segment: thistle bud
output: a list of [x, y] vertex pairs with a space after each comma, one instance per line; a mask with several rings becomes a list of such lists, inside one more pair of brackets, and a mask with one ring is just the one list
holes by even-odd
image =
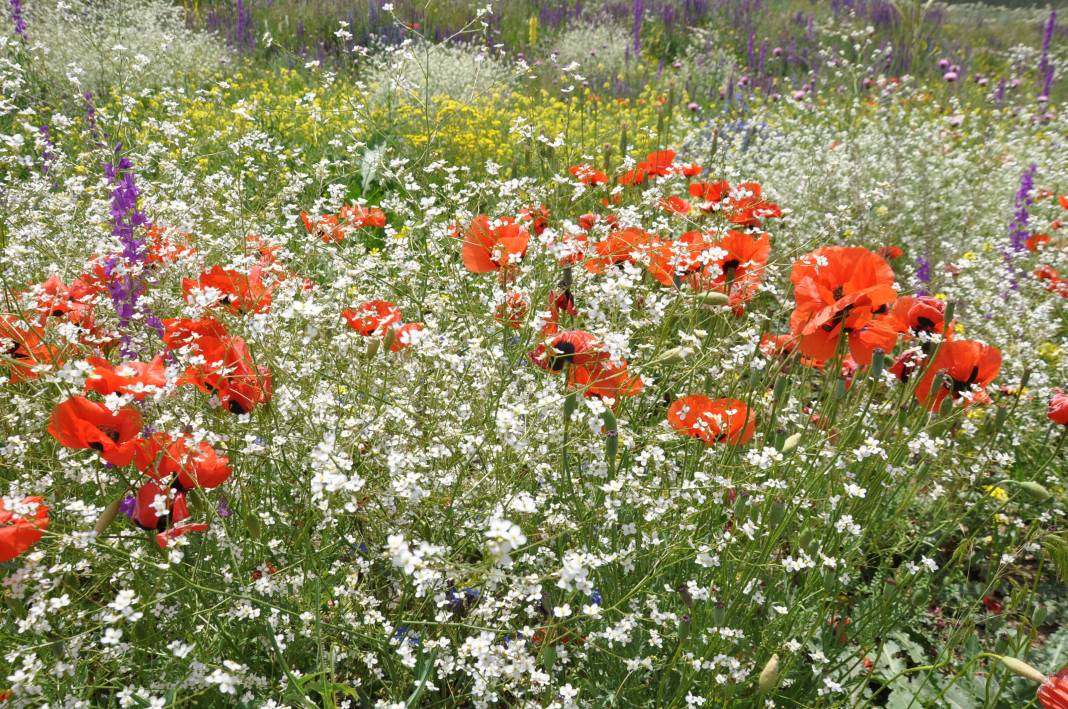
[[802, 435], [799, 431], [788, 437], [784, 442], [782, 447], [781, 452], [785, 454], [793, 451], [798, 445], [801, 439]]
[[94, 527], [96, 535], [99, 536], [107, 529], [117, 516], [123, 500], [120, 498], [109, 504], [102, 512], [98, 518]]
[[1004, 666], [1016, 675], [1041, 683], [1046, 681], [1046, 676], [1040, 671], [1028, 664], [1016, 658], [1007, 656], [998, 656], [998, 658]]
[[766, 693], [775, 688], [778, 682], [779, 663], [777, 654], [773, 654], [764, 667], [759, 676], [758, 681], [758, 688], [761, 693]]

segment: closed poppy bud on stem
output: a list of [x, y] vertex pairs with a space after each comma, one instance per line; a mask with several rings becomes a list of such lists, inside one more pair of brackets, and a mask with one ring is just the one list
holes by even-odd
[[665, 352], [661, 359], [664, 364], [676, 364], [685, 360], [692, 352], [691, 348], [684, 346], [678, 346]]
[[618, 448], [618, 438], [617, 421], [613, 412], [609, 409], [605, 409], [602, 415], [606, 438], [605, 444], [607, 460], [611, 465], [615, 458]]
[[366, 354], [369, 357], [374, 357], [377, 353], [379, 349], [380, 345], [380, 341], [373, 338], [369, 340]]
[[575, 392], [571, 392], [565, 397], [564, 404], [564, 417], [565, 421], [569, 421], [572, 415], [577, 408], [577, 396]]
[[114, 501], [105, 508], [97, 519], [94, 529], [97, 536], [101, 535], [116, 518], [122, 502], [121, 498]]
[[702, 305], [707, 308], [710, 307], [726, 305], [729, 303], [729, 297], [727, 294], [719, 292], [708, 292], [701, 295], [699, 299]]
[[778, 681], [779, 663], [777, 654], [773, 654], [764, 667], [759, 676], [758, 681], [758, 688], [761, 693], [766, 693], [774, 689]]
[[877, 378], [881, 376], [884, 365], [884, 353], [882, 349], [877, 348], [873, 350], [871, 367], [870, 371], [873, 378]]
[[1017, 675], [1038, 682], [1045, 682], [1046, 676], [1040, 671], [1028, 664], [1016, 658], [1007, 656], [998, 656], [998, 658], [1003, 665], [1012, 672]]
[[1051, 498], [1051, 493], [1040, 483], [1033, 481], [1008, 481], [1015, 485], [1028, 497], [1035, 501], [1043, 501]]
[[397, 332], [395, 328], [389, 328], [385, 334], [383, 338], [383, 343], [386, 349], [389, 350], [391, 349], [396, 340]]
[[801, 433], [800, 432], [790, 435], [784, 442], [781, 452], [785, 454], [793, 451], [798, 445], [801, 439]]

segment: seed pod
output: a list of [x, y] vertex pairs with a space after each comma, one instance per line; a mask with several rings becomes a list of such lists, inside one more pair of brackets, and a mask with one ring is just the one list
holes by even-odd
[[784, 442], [781, 451], [783, 454], [789, 453], [796, 449], [801, 439], [802, 435], [799, 431], [788, 437]]
[[375, 356], [379, 350], [380, 342], [379, 338], [371, 338], [368, 344], [366, 353], [369, 358]]
[[773, 654], [764, 667], [759, 676], [758, 681], [758, 688], [761, 693], [766, 693], [774, 689], [778, 681], [779, 664], [777, 654]]
[[1008, 656], [998, 656], [998, 658], [1004, 666], [1017, 675], [1040, 683], [1045, 682], [1046, 676], [1040, 671], [1026, 663], [1016, 658]]
[[109, 504], [102, 512], [96, 521], [94, 529], [97, 536], [103, 535], [103, 533], [117, 517], [122, 501], [121, 497]]

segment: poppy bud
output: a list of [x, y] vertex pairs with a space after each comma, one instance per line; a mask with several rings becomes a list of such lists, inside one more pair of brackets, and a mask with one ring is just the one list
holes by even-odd
[[778, 679], [779, 664], [777, 654], [773, 654], [764, 667], [759, 676], [758, 681], [758, 688], [761, 693], [765, 693], [771, 691], [777, 685]]
[[389, 328], [385, 334], [383, 338], [383, 344], [387, 350], [391, 350], [396, 340], [397, 336], [397, 332], [395, 328]]
[[602, 415], [606, 438], [605, 442], [606, 458], [611, 466], [614, 462], [618, 448], [618, 438], [617, 421], [613, 412], [609, 409], [605, 409]]
[[1018, 676], [1030, 679], [1036, 682], [1045, 682], [1046, 676], [1040, 671], [1019, 659], [1007, 656], [998, 656], [998, 658], [1005, 667]]
[[1047, 488], [1037, 482], [1031, 481], [1005, 481], [1015, 485], [1023, 491], [1025, 495], [1034, 501], [1039, 502], [1049, 499], [1051, 495]]
[[97, 536], [101, 535], [115, 519], [122, 503], [121, 498], [114, 501], [105, 508], [97, 519], [94, 529]]
[[801, 439], [801, 433], [798, 432], [788, 437], [784, 442], [782, 447], [781, 452], [785, 454], [793, 451], [798, 445]]
[[727, 294], [715, 291], [713, 291], [702, 294], [699, 298], [702, 305], [707, 309], [713, 306], [727, 305], [729, 302], [729, 298]]
[[952, 322], [955, 308], [955, 303], [951, 302], [948, 302], [945, 307], [943, 317], [946, 328], [946, 332], [949, 332], [952, 326]]
[[873, 378], [879, 378], [882, 373], [884, 365], [884, 353], [882, 349], [877, 348], [872, 351], [872, 359], [870, 373]]
[[369, 340], [366, 354], [369, 357], [374, 357], [379, 349], [380, 341], [373, 338]]
[[691, 348], [684, 346], [679, 346], [669, 350], [661, 357], [661, 361], [666, 364], [676, 364], [685, 360], [692, 352]]

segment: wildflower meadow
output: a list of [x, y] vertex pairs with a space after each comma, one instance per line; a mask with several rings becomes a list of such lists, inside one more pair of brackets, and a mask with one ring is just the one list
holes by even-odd
[[1068, 4], [855, 0], [2, 0], [0, 13], [0, 707], [708, 707], [1068, 708]]

